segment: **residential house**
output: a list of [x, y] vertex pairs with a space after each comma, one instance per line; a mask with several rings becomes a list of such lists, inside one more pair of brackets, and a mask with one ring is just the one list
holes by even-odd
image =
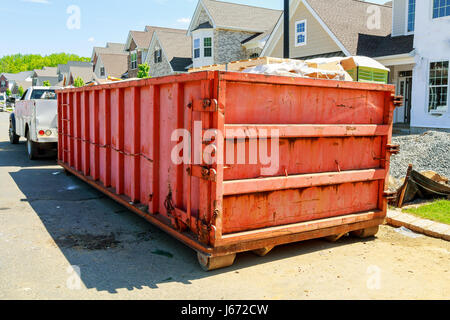
[[7, 77], [7, 74], [1, 74], [0, 77], [0, 94], [2, 94], [6, 93], [7, 90], [11, 88], [10, 87], [9, 81]]
[[[91, 61], [93, 65], [93, 70], [95, 74], [98, 79], [106, 78], [109, 76], [120, 78], [122, 75], [128, 71], [128, 67], [123, 68], [124, 62], [124, 56], [125, 58], [125, 64], [127, 67], [128, 61], [128, 54], [125, 50], [125, 44], [117, 43], [112, 43], [108, 42], [105, 47], [94, 47], [92, 52]], [[100, 58], [103, 54], [103, 59]], [[121, 72], [120, 74], [117, 72]]]
[[192, 65], [192, 53], [191, 38], [186, 34], [187, 30], [155, 27], [147, 27], [147, 30], [154, 32], [148, 49], [148, 53], [145, 61], [149, 66], [149, 74], [151, 77], [155, 77], [187, 72], [190, 65]]
[[125, 75], [124, 74], [124, 78], [136, 78], [138, 73], [138, 66], [143, 63], [146, 59], [147, 54], [153, 32], [147, 29], [147, 26], [144, 31], [131, 31], [129, 32], [125, 46], [125, 50], [128, 54], [128, 69]]
[[19, 90], [20, 86], [23, 90], [23, 92], [24, 92], [29, 89], [32, 85], [32, 81], [21, 81], [17, 80], [19, 81], [14, 81], [14, 83], [11, 90], [13, 96], [17, 97], [15, 98], [20, 98], [19, 94]]
[[100, 54], [122, 54], [126, 53], [125, 48], [125, 44], [119, 43], [114, 43], [108, 42], [105, 47], [94, 47], [92, 53], [91, 57], [91, 61], [93, 64], [94, 69], [98, 58], [99, 53]]
[[58, 79], [59, 83], [58, 85], [62, 86], [66, 86], [69, 85], [70, 81], [70, 69], [73, 67], [77, 67], [84, 68], [92, 70], [93, 66], [91, 62], [77, 61], [70, 61], [66, 64], [59, 64], [57, 68]]
[[[319, 0], [292, 0], [290, 6], [290, 57], [300, 59], [321, 57], [361, 55], [372, 57], [390, 69], [390, 83], [396, 85], [398, 94], [404, 96], [404, 105], [394, 111], [394, 120], [396, 124], [410, 129], [413, 133], [431, 128], [450, 129], [450, 122], [448, 84], [448, 66], [450, 58], [450, 1], [434, 0], [395, 0], [382, 5], [352, 0], [323, 1]], [[283, 57], [283, 17], [281, 17], [265, 46], [262, 56]]]
[[123, 74], [128, 71], [128, 54], [126, 53], [118, 54], [100, 53], [96, 55], [96, 62], [94, 66], [94, 74], [97, 79], [105, 79], [109, 77], [121, 78]]
[[33, 75], [33, 86], [43, 86], [44, 82], [48, 81], [49, 82], [51, 86], [58, 86], [59, 84], [59, 77], [57, 71], [58, 67], [44, 67], [41, 69], [35, 69]]
[[96, 78], [91, 66], [87, 67], [81, 66], [71, 66], [69, 70], [69, 74], [68, 81], [67, 85], [69, 86], [74, 84], [74, 83], [77, 78], [81, 78], [85, 84], [94, 81]]
[[[412, 29], [414, 36], [414, 50], [413, 54], [415, 65], [412, 71], [413, 75], [412, 81], [411, 98], [412, 107], [411, 112], [411, 128], [413, 132], [418, 131], [420, 132], [427, 128], [441, 128], [450, 131], [450, 115], [449, 74], [450, 52], [450, 1], [436, 0], [410, 0], [404, 11], [409, 12], [407, 26], [414, 22]], [[402, 7], [400, 0], [394, 0], [394, 11]]]
[[23, 88], [31, 86], [33, 72], [31, 71], [24, 71], [26, 72], [15, 73], [17, 74], [8, 73], [4, 73], [0, 75], [0, 93], [4, 93], [7, 89], [11, 90], [12, 95], [16, 94], [15, 90], [14, 89], [16, 85], [16, 84], [20, 82], [19, 87], [21, 84]]
[[207, 0], [199, 0], [187, 33], [192, 39], [192, 47], [193, 67], [199, 67], [214, 64], [221, 64], [238, 60], [251, 58], [259, 56], [264, 46], [281, 15], [283, 11], [219, 1]]

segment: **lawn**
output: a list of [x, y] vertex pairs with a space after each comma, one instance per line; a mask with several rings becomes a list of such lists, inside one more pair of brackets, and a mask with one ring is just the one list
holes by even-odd
[[412, 208], [404, 209], [403, 212], [408, 213], [427, 219], [443, 223], [450, 224], [450, 200], [440, 200], [430, 204], [424, 205], [416, 208]]

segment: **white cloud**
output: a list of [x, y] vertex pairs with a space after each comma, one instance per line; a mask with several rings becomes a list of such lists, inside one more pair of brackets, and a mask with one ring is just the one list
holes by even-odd
[[51, 3], [47, 0], [20, 0], [23, 2], [37, 3], [42, 4], [49, 4]]
[[95, 41], [96, 40], [92, 37], [91, 36], [88, 40], [88, 42], [92, 42], [91, 43]]
[[181, 18], [176, 20], [178, 21], [176, 22], [180, 23], [187, 24], [191, 22], [191, 19], [189, 18]]

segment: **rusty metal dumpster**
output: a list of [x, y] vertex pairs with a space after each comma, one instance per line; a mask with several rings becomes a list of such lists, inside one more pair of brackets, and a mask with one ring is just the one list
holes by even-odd
[[[237, 252], [252, 251], [262, 256], [278, 245], [321, 237], [337, 238], [350, 232], [362, 237], [374, 235], [385, 218], [388, 195], [385, 191], [391, 153], [398, 151], [391, 143], [393, 111], [396, 103], [393, 86], [236, 73], [208, 71], [58, 91], [59, 165], [197, 251], [200, 264], [206, 271], [232, 265]], [[261, 156], [264, 143], [268, 144], [265, 157]], [[243, 151], [245, 161], [235, 161]], [[252, 156], [255, 145], [258, 152]]]

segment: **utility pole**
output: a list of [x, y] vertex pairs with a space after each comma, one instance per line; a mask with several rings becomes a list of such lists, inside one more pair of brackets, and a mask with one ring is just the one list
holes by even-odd
[[290, 0], [284, 0], [284, 49], [284, 58], [290, 58], [290, 45], [289, 41], [290, 37], [289, 30], [290, 32], [289, 21], [290, 16], [289, 11], [289, 4]]

